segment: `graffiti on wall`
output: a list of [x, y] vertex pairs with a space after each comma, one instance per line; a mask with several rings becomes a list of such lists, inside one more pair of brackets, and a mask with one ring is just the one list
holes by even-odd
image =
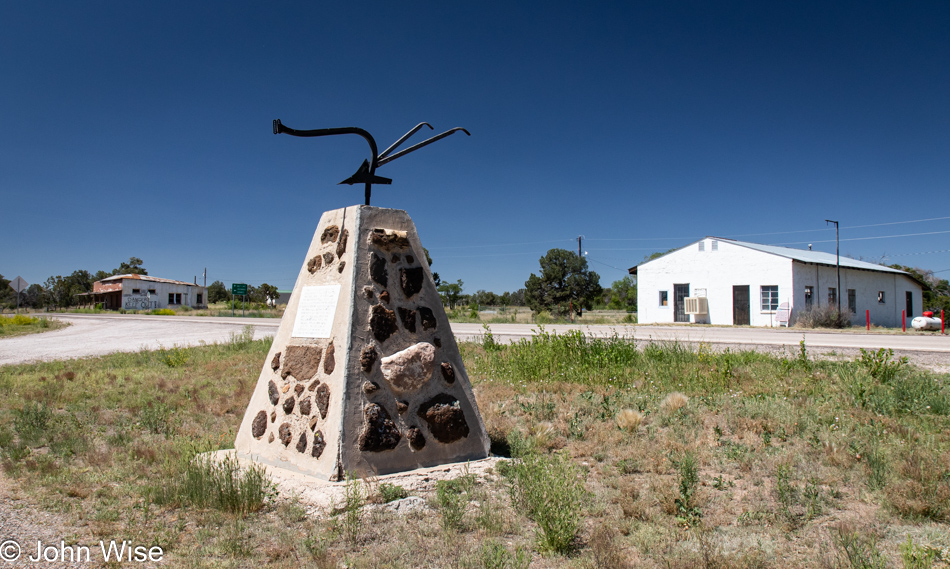
[[124, 297], [124, 308], [132, 310], [149, 309], [150, 305], [150, 300], [148, 294], [125, 294]]

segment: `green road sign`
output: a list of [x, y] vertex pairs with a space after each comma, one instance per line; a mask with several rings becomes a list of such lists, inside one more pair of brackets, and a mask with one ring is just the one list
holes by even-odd
[[247, 284], [239, 283], [233, 283], [231, 291], [233, 295], [247, 295]]

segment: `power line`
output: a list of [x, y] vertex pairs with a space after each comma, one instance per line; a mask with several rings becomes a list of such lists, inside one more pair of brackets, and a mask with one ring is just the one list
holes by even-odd
[[584, 258], [586, 258], [589, 260], [594, 262], [622, 272], [626, 272], [629, 270], [627, 269], [622, 269], [597, 260], [588, 256]]
[[874, 227], [892, 225], [923, 222], [941, 220], [945, 220], [950, 219], [950, 216], [946, 216], [944, 217], [940, 217], [914, 220], [891, 222], [882, 223], [874, 224], [860, 225], [844, 227], [843, 229], [859, 228]]
[[943, 249], [945, 250], [940, 250], [920, 252], [915, 252], [889, 255], [890, 257], [911, 256], [917, 255], [932, 254], [950, 252], [950, 249]]
[[[945, 231], [926, 232], [918, 233], [904, 234], [866, 237], [862, 237], [841, 239], [841, 241], [854, 241], [893, 238], [930, 235], [943, 234], [950, 233], [950, 229]], [[824, 240], [820, 241], [813, 241], [793, 242], [777, 243], [772, 245], [789, 245], [815, 243], [824, 243], [835, 242], [835, 240]]]

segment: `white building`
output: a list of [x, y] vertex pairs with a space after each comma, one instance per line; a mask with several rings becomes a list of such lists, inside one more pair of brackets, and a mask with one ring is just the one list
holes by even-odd
[[193, 283], [136, 274], [123, 274], [109, 277], [95, 282], [91, 293], [83, 293], [92, 305], [101, 304], [104, 309], [144, 310], [188, 306], [194, 308], [203, 308], [207, 306], [207, 288]]
[[[786, 303], [793, 323], [798, 312], [813, 306], [837, 305], [838, 290], [835, 254], [750, 243], [712, 237], [705, 238], [628, 270], [637, 277], [638, 295], [638, 323], [690, 322], [729, 325], [778, 326]], [[841, 310], [852, 312], [852, 324], [863, 325], [869, 310], [871, 323], [880, 326], [901, 327], [902, 310], [907, 326], [922, 308], [922, 287], [908, 273], [872, 263], [840, 257]]]

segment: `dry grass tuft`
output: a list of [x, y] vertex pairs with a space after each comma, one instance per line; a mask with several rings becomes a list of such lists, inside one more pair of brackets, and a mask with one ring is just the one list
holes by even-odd
[[688, 397], [682, 393], [678, 392], [672, 392], [660, 403], [660, 410], [666, 414], [672, 414], [684, 407], [685, 407], [688, 402]]
[[644, 415], [636, 410], [627, 408], [620, 411], [617, 415], [615, 420], [620, 429], [632, 432], [636, 432], [641, 425], [644, 419]]

